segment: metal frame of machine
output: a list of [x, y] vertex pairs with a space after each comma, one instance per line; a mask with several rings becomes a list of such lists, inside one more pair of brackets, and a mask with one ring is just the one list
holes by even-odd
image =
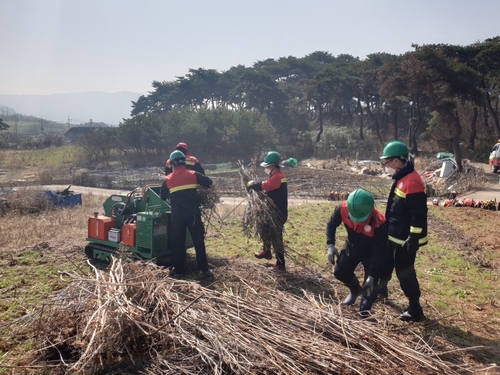
[[[92, 259], [109, 263], [112, 256], [118, 256], [118, 251], [122, 250], [137, 255], [140, 259], [155, 260], [157, 264], [166, 265], [170, 261], [171, 255], [168, 245], [171, 206], [160, 197], [160, 185], [147, 185], [142, 188], [137, 188], [126, 194], [114, 194], [107, 198], [103, 204], [104, 215], [94, 212], [93, 216], [88, 219], [88, 244], [85, 248], [86, 256]], [[188, 231], [186, 238], [186, 248], [194, 246]]]

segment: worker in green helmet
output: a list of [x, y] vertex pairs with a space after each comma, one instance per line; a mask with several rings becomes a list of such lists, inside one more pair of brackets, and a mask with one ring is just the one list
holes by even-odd
[[251, 189], [257, 191], [264, 191], [273, 202], [277, 211], [278, 222], [273, 223], [277, 233], [273, 234], [277, 237], [270, 240], [267, 239], [263, 241], [263, 251], [254, 255], [258, 259], [272, 259], [271, 246], [275, 249], [276, 263], [272, 269], [276, 271], [286, 271], [285, 260], [285, 250], [283, 240], [283, 233], [284, 225], [287, 220], [288, 212], [288, 199], [287, 180], [280, 167], [281, 157], [277, 151], [271, 151], [266, 154], [263, 162], [259, 165], [265, 168], [265, 173], [269, 176], [267, 180], [261, 182], [251, 181], [247, 182], [247, 189]]
[[161, 199], [170, 199], [171, 211], [168, 232], [173, 264], [174, 268], [170, 271], [170, 276], [176, 278], [181, 278], [185, 276], [186, 253], [186, 231], [189, 230], [195, 250], [198, 268], [197, 275], [200, 279], [208, 278], [213, 276], [209, 268], [205, 244], [205, 232], [201, 217], [200, 202], [200, 198], [197, 192], [198, 185], [208, 188], [212, 186], [212, 180], [208, 177], [196, 171], [187, 169], [186, 164], [186, 157], [184, 153], [179, 150], [175, 150], [170, 154], [170, 158], [173, 168], [173, 172], [165, 176], [160, 193]]
[[427, 244], [427, 197], [425, 191], [425, 185], [410, 159], [407, 146], [402, 141], [392, 141], [385, 146], [380, 159], [386, 173], [394, 179], [389, 195], [385, 215], [388, 221], [388, 245], [382, 268], [378, 293], [386, 297], [388, 293], [387, 285], [392, 276], [393, 269], [395, 269], [401, 288], [409, 301], [409, 307], [399, 316], [402, 321], [418, 321], [424, 319], [423, 309], [420, 304], [420, 288], [415, 269], [415, 261], [417, 252], [420, 246]]
[[[347, 201], [343, 201], [335, 209], [327, 224], [326, 233], [328, 252], [328, 260], [334, 266], [334, 276], [350, 289], [350, 293], [342, 303], [346, 305], [353, 305], [361, 294], [362, 296], [359, 310], [362, 317], [369, 317], [371, 308], [377, 296], [375, 292], [376, 282], [379, 278], [379, 274], [382, 258], [387, 242], [387, 223], [383, 214], [375, 208], [373, 195], [364, 189], [358, 189], [349, 194]], [[335, 246], [336, 229], [343, 223], [347, 233], [347, 238], [340, 251]], [[364, 268], [364, 281], [362, 286], [354, 272], [360, 262]]]

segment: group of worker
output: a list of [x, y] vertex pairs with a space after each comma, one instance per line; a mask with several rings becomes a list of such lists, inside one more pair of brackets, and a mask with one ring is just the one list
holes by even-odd
[[[344, 305], [353, 305], [359, 296], [362, 296], [359, 310], [362, 317], [369, 317], [371, 308], [378, 296], [388, 298], [388, 287], [394, 268], [402, 290], [409, 301], [409, 305], [399, 317], [404, 321], [421, 321], [424, 315], [420, 302], [421, 293], [415, 269], [415, 259], [419, 247], [427, 244], [427, 200], [424, 183], [410, 160], [407, 146], [401, 141], [392, 141], [385, 146], [380, 160], [385, 171], [393, 180], [387, 203], [385, 215], [375, 208], [373, 194], [361, 189], [355, 190], [335, 210], [327, 224], [326, 232], [329, 260], [334, 266], [334, 276], [350, 289], [350, 293], [344, 301]], [[335, 229], [343, 223], [347, 232], [347, 238], [340, 251], [335, 246]], [[360, 283], [354, 272], [360, 262], [364, 268], [364, 277], [363, 284]]]
[[[388, 287], [394, 268], [402, 290], [409, 301], [409, 305], [399, 317], [404, 321], [420, 321], [425, 317], [420, 303], [420, 289], [415, 269], [415, 260], [418, 249], [427, 243], [427, 200], [424, 183], [410, 160], [407, 146], [401, 141], [392, 141], [386, 145], [380, 158], [385, 171], [393, 180], [387, 203], [385, 215], [375, 208], [374, 196], [366, 190], [358, 189], [349, 194], [348, 198], [336, 207], [326, 226], [326, 239], [329, 261], [334, 267], [334, 276], [351, 291], [344, 301], [344, 305], [353, 305], [361, 295], [359, 312], [362, 317], [368, 317], [373, 304], [378, 296], [388, 298]], [[163, 199], [170, 199], [171, 208], [172, 246], [173, 262], [172, 277], [182, 277], [184, 273], [186, 250], [185, 246], [186, 228], [190, 231], [195, 249], [198, 268], [198, 277], [204, 278], [213, 276], [209, 270], [204, 241], [204, 229], [201, 219], [200, 203], [196, 190], [198, 185], [210, 187], [213, 181], [206, 176], [198, 160], [190, 154], [185, 143], [179, 143], [167, 162], [165, 170], [166, 175], [161, 192]], [[273, 201], [278, 220], [275, 224], [276, 230], [274, 241], [264, 240], [262, 251], [255, 254], [256, 259], [273, 259], [272, 247], [277, 261], [272, 270], [279, 272], [286, 272], [285, 251], [283, 240], [283, 229], [288, 217], [288, 201], [287, 180], [281, 168], [281, 158], [278, 152], [272, 151], [267, 153], [261, 165], [268, 177], [264, 182], [248, 181], [247, 190], [262, 191]], [[335, 245], [336, 230], [342, 223], [346, 227], [347, 239], [339, 251]], [[360, 262], [364, 268], [364, 281], [360, 283], [354, 272]]]

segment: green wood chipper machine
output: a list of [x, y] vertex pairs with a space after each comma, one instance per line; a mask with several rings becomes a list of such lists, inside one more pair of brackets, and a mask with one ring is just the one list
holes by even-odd
[[[96, 212], [88, 220], [88, 243], [85, 249], [86, 256], [94, 260], [109, 263], [112, 256], [118, 256], [120, 250], [134, 254], [140, 259], [153, 260], [160, 265], [168, 265], [171, 259], [171, 252], [168, 245], [170, 233], [170, 218], [171, 206], [160, 198], [160, 185], [147, 185], [142, 188], [137, 188], [125, 194], [113, 194], [106, 199], [103, 204], [104, 214]], [[188, 230], [186, 238], [186, 248], [194, 246]]]

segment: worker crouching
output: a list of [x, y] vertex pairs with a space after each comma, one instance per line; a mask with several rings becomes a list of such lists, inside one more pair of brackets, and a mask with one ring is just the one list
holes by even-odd
[[[382, 256], [387, 243], [387, 223], [384, 215], [374, 207], [374, 199], [372, 194], [362, 189], [352, 191], [347, 200], [337, 206], [327, 224], [326, 232], [329, 262], [335, 265], [334, 276], [350, 289], [350, 293], [342, 304], [353, 305], [361, 294], [362, 296], [360, 307], [360, 316], [365, 317], [369, 316], [372, 305], [376, 298], [375, 283], [378, 279]], [[347, 232], [347, 238], [340, 252], [335, 246], [336, 229], [343, 223]], [[354, 272], [360, 262], [364, 268], [364, 281], [362, 287]]]

